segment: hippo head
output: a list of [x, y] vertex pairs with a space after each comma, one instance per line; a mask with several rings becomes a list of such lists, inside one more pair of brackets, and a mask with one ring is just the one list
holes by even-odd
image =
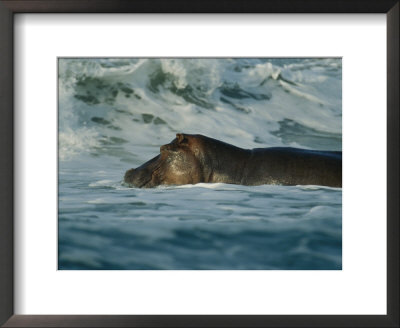
[[202, 136], [198, 135], [177, 134], [175, 139], [170, 143], [160, 147], [160, 154], [137, 168], [128, 170], [125, 175], [124, 182], [130, 185], [141, 188], [149, 188], [161, 185], [172, 185], [195, 184], [200, 182], [204, 182], [202, 167], [201, 149], [202, 145]]

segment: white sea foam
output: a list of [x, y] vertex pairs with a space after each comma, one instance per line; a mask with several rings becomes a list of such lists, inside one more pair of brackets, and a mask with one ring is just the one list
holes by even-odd
[[89, 187], [104, 186], [108, 186], [114, 182], [113, 180], [100, 180], [89, 184]]

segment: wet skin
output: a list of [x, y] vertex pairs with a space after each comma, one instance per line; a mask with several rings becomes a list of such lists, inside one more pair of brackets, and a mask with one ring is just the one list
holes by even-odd
[[203, 183], [222, 183], [246, 185], [276, 184], [283, 185], [321, 185], [335, 187], [342, 187], [342, 151], [321, 151], [284, 147], [244, 149], [201, 135], [177, 134], [175, 139], [170, 143], [160, 147], [160, 154], [137, 168], [128, 170], [125, 174], [124, 182], [129, 185], [141, 188], [149, 188], [161, 185], [177, 185]]

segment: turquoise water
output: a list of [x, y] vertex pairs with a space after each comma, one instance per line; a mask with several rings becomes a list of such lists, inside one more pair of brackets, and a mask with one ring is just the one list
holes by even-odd
[[253, 187], [222, 184], [203, 184], [146, 189], [128, 188], [121, 183], [126, 170], [139, 165], [158, 154], [160, 145], [170, 142], [178, 132], [203, 134], [245, 148], [277, 146], [292, 146], [312, 149], [341, 150], [341, 59], [113, 59], [59, 59], [59, 190], [58, 253], [59, 269], [121, 270], [164, 269], [208, 270], [221, 269], [338, 270], [342, 265], [342, 189], [313, 186], [282, 186], [268, 185]]

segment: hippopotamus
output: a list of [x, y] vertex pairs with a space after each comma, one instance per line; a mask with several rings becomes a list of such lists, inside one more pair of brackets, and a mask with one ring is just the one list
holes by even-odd
[[272, 147], [266, 148], [244, 149], [206, 136], [178, 133], [170, 143], [160, 147], [160, 154], [137, 168], [126, 171], [123, 181], [130, 186], [141, 188], [149, 188], [161, 185], [178, 185], [204, 183], [223, 183], [253, 186], [266, 184], [285, 185], [318, 185], [336, 187], [342, 187], [342, 151], [330, 151], [314, 150], [286, 147]]

